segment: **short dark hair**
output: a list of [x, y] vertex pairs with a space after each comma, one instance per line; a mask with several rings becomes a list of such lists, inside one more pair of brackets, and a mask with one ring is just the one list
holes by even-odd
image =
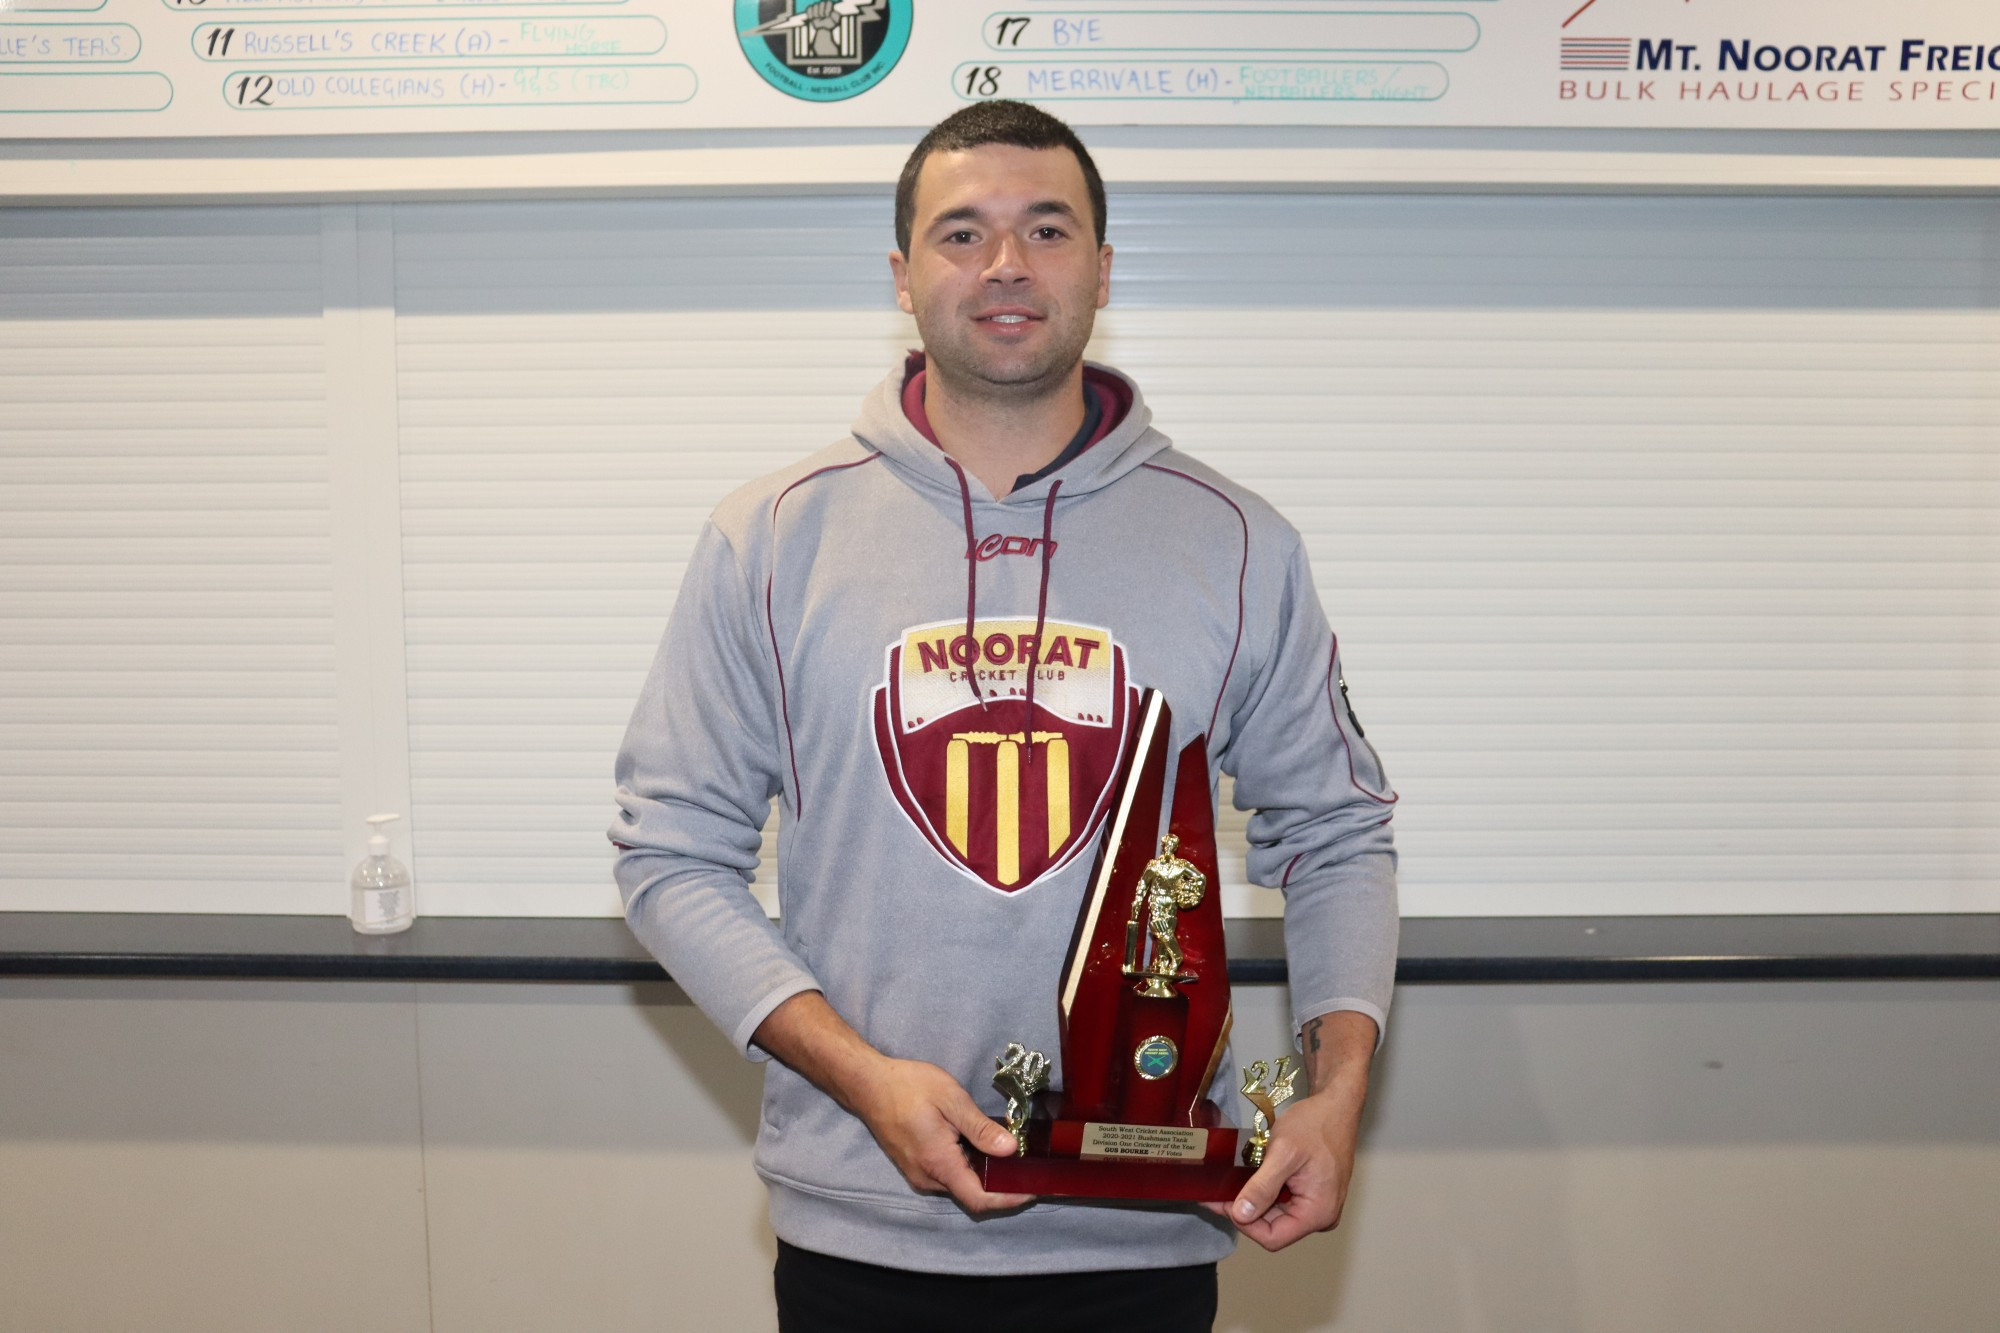
[[1035, 106], [1018, 101], [999, 99], [969, 105], [936, 124], [916, 145], [901, 171], [895, 194], [895, 232], [898, 249], [907, 257], [911, 242], [917, 181], [924, 163], [933, 152], [955, 152], [994, 144], [1039, 150], [1065, 148], [1073, 153], [1082, 171], [1088, 191], [1096, 240], [1101, 247], [1106, 235], [1106, 198], [1102, 179], [1085, 145], [1066, 123]]

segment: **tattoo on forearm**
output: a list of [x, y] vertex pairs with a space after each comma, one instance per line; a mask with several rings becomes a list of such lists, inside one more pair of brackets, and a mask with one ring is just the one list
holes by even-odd
[[1306, 1081], [1309, 1092], [1318, 1091], [1326, 1074], [1320, 1067], [1319, 1055], [1321, 1051], [1323, 1019], [1316, 1017], [1303, 1026], [1302, 1033], [1306, 1055], [1305, 1066]]

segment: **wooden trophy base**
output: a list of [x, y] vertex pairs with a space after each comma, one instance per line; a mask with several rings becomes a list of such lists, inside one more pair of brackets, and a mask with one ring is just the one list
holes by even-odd
[[1224, 1121], [1213, 1101], [1202, 1101], [1193, 1127], [1173, 1127], [1061, 1118], [1038, 1118], [1028, 1121], [1026, 1154], [1002, 1158], [972, 1153], [974, 1167], [988, 1192], [1031, 1194], [1036, 1196], [1193, 1202], [1229, 1202], [1236, 1197], [1256, 1169], [1238, 1164], [1241, 1133]]

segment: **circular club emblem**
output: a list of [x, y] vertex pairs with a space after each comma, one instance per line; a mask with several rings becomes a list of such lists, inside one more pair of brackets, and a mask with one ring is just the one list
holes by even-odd
[[1173, 1072], [1178, 1062], [1178, 1048], [1172, 1040], [1163, 1035], [1154, 1035], [1143, 1040], [1135, 1049], [1133, 1061], [1136, 1072], [1144, 1079], [1151, 1081], [1163, 1079]]
[[829, 102], [850, 99], [879, 83], [896, 65], [908, 44], [913, 0], [734, 0], [735, 25], [746, 59], [764, 80], [782, 92], [804, 101]]

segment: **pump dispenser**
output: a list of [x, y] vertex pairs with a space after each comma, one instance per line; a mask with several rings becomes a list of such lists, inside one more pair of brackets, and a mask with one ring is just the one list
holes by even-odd
[[353, 875], [350, 914], [354, 930], [368, 934], [388, 934], [406, 930], [414, 923], [415, 907], [411, 877], [407, 868], [389, 854], [389, 839], [383, 827], [401, 817], [397, 813], [370, 815], [366, 821], [371, 827], [367, 856], [357, 867]]

